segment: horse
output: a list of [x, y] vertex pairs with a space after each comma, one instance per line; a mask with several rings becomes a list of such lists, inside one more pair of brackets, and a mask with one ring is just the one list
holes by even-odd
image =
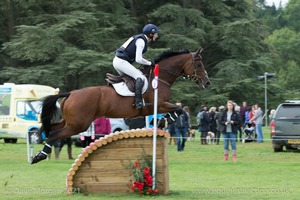
[[[63, 139], [80, 133], [86, 130], [95, 119], [100, 117], [117, 118], [131, 118], [153, 114], [154, 106], [154, 89], [148, 89], [143, 95], [144, 102], [148, 104], [141, 109], [137, 109], [133, 106], [134, 96], [122, 96], [116, 93], [115, 89], [109, 84], [104, 86], [93, 86], [80, 89], [65, 93], [47, 96], [44, 100], [42, 106], [41, 120], [42, 124], [40, 131], [44, 131], [47, 137], [46, 143], [42, 151], [39, 151], [32, 160], [31, 165], [47, 158], [47, 154], [51, 153], [52, 145], [59, 139]], [[171, 87], [179, 76], [185, 77], [195, 82], [200, 89], [204, 89], [210, 84], [210, 80], [203, 64], [201, 54], [201, 48], [195, 52], [191, 52], [187, 50], [173, 51], [167, 51], [161, 54], [155, 61], [159, 66], [158, 91], [158, 113], [168, 113], [182, 110], [180, 106], [170, 103]], [[141, 70], [144, 75], [151, 81], [154, 77], [151, 66], [144, 66]], [[53, 123], [52, 118], [58, 113], [57, 102], [61, 98], [60, 106], [62, 117], [61, 122]]]

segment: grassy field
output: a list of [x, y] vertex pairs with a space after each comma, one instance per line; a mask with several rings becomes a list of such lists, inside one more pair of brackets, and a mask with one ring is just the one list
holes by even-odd
[[[228, 162], [223, 161], [223, 142], [219, 145], [200, 145], [198, 134], [197, 141], [187, 141], [185, 152], [177, 152], [175, 145], [169, 145], [169, 178], [170, 194], [165, 196], [149, 197], [143, 198], [168, 199], [260, 199], [299, 199], [300, 190], [299, 185], [299, 152], [290, 152], [274, 153], [271, 144], [268, 130], [264, 129], [265, 143], [237, 143], [238, 153], [238, 162], [231, 162], [231, 156]], [[5, 144], [2, 139], [0, 142], [0, 199], [81, 199], [85, 198], [92, 199], [141, 199], [141, 197], [133, 194], [100, 194], [102, 195], [90, 194], [87, 197], [80, 193], [69, 196], [65, 194], [65, 179], [68, 169], [72, 166], [72, 161], [67, 160], [67, 150], [65, 146], [62, 150], [61, 157], [59, 161], [52, 160], [48, 161], [43, 161], [35, 165], [27, 164], [26, 145], [25, 140], [21, 140], [16, 144]], [[80, 153], [81, 149], [73, 146], [73, 154], [76, 155]], [[35, 145], [35, 152], [43, 147], [41, 145]]]

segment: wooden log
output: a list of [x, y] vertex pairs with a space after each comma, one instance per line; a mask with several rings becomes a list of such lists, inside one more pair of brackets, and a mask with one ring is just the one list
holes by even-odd
[[98, 148], [96, 144], [93, 142], [91, 142], [90, 145], [89, 145], [92, 150], [96, 150]]
[[112, 137], [113, 141], [117, 141], [119, 139], [118, 134], [114, 133], [113, 132]]
[[81, 154], [83, 155], [81, 156], [85, 158], [88, 157], [89, 153], [84, 149]]
[[69, 172], [67, 175], [67, 179], [66, 177], [67, 181], [69, 180], [73, 180], [73, 174], [72, 176]]
[[126, 130], [123, 134], [124, 138], [129, 138], [130, 132], [131, 131]]
[[96, 142], [96, 146], [99, 147], [103, 146], [102, 145], [102, 141], [101, 140], [97, 140]]
[[73, 182], [74, 181], [71, 180], [67, 181], [67, 185], [68, 187], [72, 187], [73, 186]]
[[124, 138], [124, 137], [123, 133], [119, 133], [121, 134], [118, 134], [118, 139], [120, 140]]
[[167, 138], [170, 138], [170, 133], [169, 132], [165, 132], [165, 136], [163, 137]]
[[74, 162], [75, 165], [80, 166], [82, 162], [78, 157]]
[[147, 132], [147, 136], [150, 137], [154, 136], [153, 135], [153, 131], [149, 130]]
[[107, 144], [107, 140], [104, 138], [100, 138], [100, 140], [102, 144], [102, 146]]
[[93, 151], [93, 149], [89, 146], [88, 145], [85, 149], [85, 151], [89, 153], [90, 155]]
[[78, 170], [78, 164], [77, 166], [75, 162], [73, 165], [72, 163], [72, 168], [75, 172], [76, 171]]
[[81, 162], [85, 160], [85, 158], [82, 154], [82, 153], [78, 155], [78, 160], [82, 161]]
[[147, 135], [147, 131], [145, 130], [144, 129], [141, 133], [141, 137], [146, 137]]
[[[81, 190], [86, 193], [126, 193], [131, 192], [129, 188], [129, 184], [132, 179], [130, 166], [129, 163], [134, 163], [145, 152], [147, 156], [152, 157], [153, 139], [145, 136], [153, 135], [152, 130], [141, 129], [137, 129], [132, 131], [127, 131], [117, 134], [112, 134], [110, 137], [113, 141], [109, 145], [107, 140], [109, 137], [98, 139], [100, 140], [94, 142], [97, 147], [94, 151], [92, 145], [83, 150], [83, 151], [74, 162], [66, 177], [66, 186], [68, 194], [73, 193], [73, 188]], [[162, 136], [157, 137], [156, 176], [156, 185], [161, 194], [167, 194], [169, 190], [169, 183], [168, 168], [167, 153], [168, 145], [164, 132]], [[158, 135], [162, 135], [162, 133], [158, 131]], [[100, 148], [96, 145], [101, 143]], [[114, 141], [115, 135], [118, 139]], [[122, 134], [123, 139], [119, 139]]]
[[166, 135], [165, 134], [164, 130], [157, 130], [157, 135], [162, 136]]
[[136, 135], [135, 131], [131, 131], [129, 135], [130, 138], [134, 138]]
[[110, 143], [113, 141], [112, 136], [110, 135], [105, 135], [104, 140], [105, 138], [107, 142]]
[[139, 129], [137, 132], [136, 130], [135, 137], [141, 137], [142, 135], [142, 133]]
[[75, 170], [71, 168], [70, 170], [69, 168], [69, 173], [70, 175], [74, 175], [75, 174]]

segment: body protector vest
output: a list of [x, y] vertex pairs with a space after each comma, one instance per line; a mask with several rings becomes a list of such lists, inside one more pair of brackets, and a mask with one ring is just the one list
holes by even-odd
[[116, 50], [115, 55], [120, 58], [125, 60], [132, 64], [135, 60], [136, 54], [136, 44], [135, 46], [136, 41], [138, 38], [142, 38], [144, 40], [145, 44], [145, 46], [142, 53], [144, 54], [147, 50], [148, 43], [147, 39], [144, 34], [138, 34], [140, 35], [136, 35], [128, 39], [121, 47]]

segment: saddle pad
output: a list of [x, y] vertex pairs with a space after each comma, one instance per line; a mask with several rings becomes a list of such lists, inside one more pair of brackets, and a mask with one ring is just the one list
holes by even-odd
[[[112, 85], [117, 93], [122, 96], [135, 96], [135, 93], [134, 93], [130, 91], [125, 83], [126, 82], [122, 82], [113, 84]], [[142, 91], [142, 93], [143, 95], [146, 91], [148, 87], [148, 82], [145, 78], [144, 81], [144, 85]]]

